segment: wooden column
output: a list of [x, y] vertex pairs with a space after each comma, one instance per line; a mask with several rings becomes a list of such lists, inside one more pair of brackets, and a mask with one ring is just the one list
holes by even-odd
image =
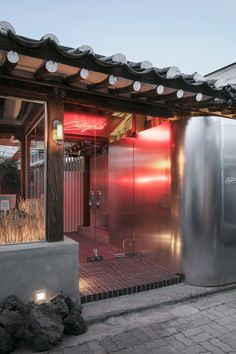
[[63, 142], [60, 146], [52, 140], [52, 125], [54, 120], [59, 120], [63, 123], [64, 108], [63, 99], [61, 93], [54, 89], [50, 88], [48, 93], [47, 102], [47, 124], [46, 122], [47, 130], [47, 150], [46, 173], [46, 237], [47, 241], [52, 242], [63, 241], [64, 237], [63, 223], [64, 219], [63, 213], [64, 205], [63, 201], [64, 181], [64, 166], [63, 162], [64, 156], [64, 147]]

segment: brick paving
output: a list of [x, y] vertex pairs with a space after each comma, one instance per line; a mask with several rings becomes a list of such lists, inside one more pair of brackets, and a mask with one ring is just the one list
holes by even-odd
[[151, 353], [164, 354], [174, 353], [177, 354], [198, 354], [202, 353], [206, 354], [211, 353], [215, 354], [236, 353], [236, 290], [233, 290], [212, 295], [205, 298], [200, 298], [192, 302], [153, 309], [109, 319], [103, 323], [90, 325], [87, 333], [79, 337], [79, 345], [68, 348], [64, 347], [53, 352], [55, 354], [102, 354], [109, 353], [132, 354], [147, 354]]

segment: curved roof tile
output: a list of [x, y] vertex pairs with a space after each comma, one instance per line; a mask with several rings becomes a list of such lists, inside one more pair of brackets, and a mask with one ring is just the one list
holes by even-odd
[[230, 86], [227, 86], [227, 90], [217, 86], [212, 80], [207, 81], [206, 78], [197, 73], [190, 75], [186, 75], [181, 73], [177, 67], [171, 67], [162, 69], [151, 66], [150, 62], [144, 60], [144, 64], [127, 61], [124, 55], [117, 54], [106, 57], [94, 53], [92, 47], [85, 45], [75, 49], [59, 45], [59, 39], [53, 34], [48, 34], [44, 36], [40, 40], [36, 40], [17, 35], [12, 25], [2, 21], [0, 24], [0, 45], [1, 43], [1, 37], [7, 37], [20, 48], [29, 49], [32, 57], [32, 50], [37, 50], [44, 49], [48, 54], [48, 58], [42, 58], [49, 60], [56, 60], [52, 57], [54, 53], [58, 61], [73, 66], [81, 66], [90, 69], [92, 66], [94, 71], [102, 72], [108, 74], [112, 74], [133, 80], [139, 80], [145, 83], [157, 85], [163, 85], [196, 93], [200, 92], [206, 95], [217, 97], [222, 97], [232, 100], [232, 95], [236, 95], [231, 90]]

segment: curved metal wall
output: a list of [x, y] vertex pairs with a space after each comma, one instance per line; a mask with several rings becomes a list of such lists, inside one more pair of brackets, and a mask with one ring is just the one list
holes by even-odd
[[173, 138], [174, 144], [172, 160], [173, 183], [172, 190], [172, 205], [174, 225], [173, 231], [183, 237], [183, 270], [185, 274], [187, 283], [195, 285], [210, 286], [227, 284], [236, 281], [236, 180], [236, 122], [228, 118], [213, 117], [196, 117], [174, 122], [173, 127]]

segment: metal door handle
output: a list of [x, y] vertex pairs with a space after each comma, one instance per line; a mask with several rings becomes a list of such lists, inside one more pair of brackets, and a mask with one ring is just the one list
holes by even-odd
[[103, 204], [103, 196], [101, 191], [97, 191], [97, 199], [96, 204], [97, 208], [101, 209]]
[[95, 206], [95, 193], [92, 191], [90, 191], [89, 194], [89, 207], [92, 208]]

